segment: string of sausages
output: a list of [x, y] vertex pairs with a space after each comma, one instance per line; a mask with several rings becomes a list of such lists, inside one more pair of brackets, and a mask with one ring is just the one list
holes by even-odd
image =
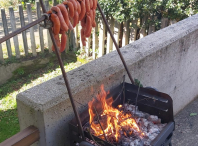
[[[86, 38], [90, 37], [92, 29], [92, 27], [96, 26], [95, 18], [97, 5], [97, 0], [67, 0], [62, 3], [52, 7], [47, 13], [50, 14], [50, 20], [51, 20], [53, 24], [52, 28], [54, 37], [57, 45], [59, 49], [59, 53], [64, 51], [66, 46], [67, 38], [66, 32], [69, 30], [73, 30], [74, 27], [80, 22], [82, 23], [80, 23], [82, 27], [80, 34], [81, 34], [81, 39], [83, 46], [85, 46], [87, 41]], [[52, 50], [55, 51], [54, 46], [52, 46]], [[61, 36], [61, 40], [60, 42], [59, 33]]]

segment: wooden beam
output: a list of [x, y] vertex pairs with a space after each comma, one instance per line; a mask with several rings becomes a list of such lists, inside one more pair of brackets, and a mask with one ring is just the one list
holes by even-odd
[[33, 126], [30, 126], [28, 127], [22, 131], [9, 138], [1, 143], [0, 142], [0, 146], [28, 146], [34, 143], [39, 140], [40, 136], [39, 138], [39, 132], [38, 128], [37, 128]]

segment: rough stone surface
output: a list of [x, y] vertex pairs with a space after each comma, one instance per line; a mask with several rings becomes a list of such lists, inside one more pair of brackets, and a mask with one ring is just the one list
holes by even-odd
[[[122, 48], [121, 51], [125, 59], [133, 78], [139, 79], [144, 86], [151, 86], [156, 88], [160, 91], [168, 94], [173, 98], [174, 110], [175, 114], [182, 109], [198, 95], [198, 82], [196, 82], [198, 78], [198, 50], [198, 14], [177, 23], [145, 37]], [[69, 145], [69, 132], [68, 123], [74, 116], [74, 115], [62, 77], [59, 76], [46, 82], [36, 86], [24, 92], [20, 93], [17, 97], [18, 111], [21, 130], [32, 124], [40, 128], [40, 137], [39, 145], [45, 146], [64, 145]], [[71, 71], [67, 73], [72, 92], [79, 112], [83, 111], [87, 104], [100, 90], [100, 85], [104, 84], [106, 90], [118, 85], [122, 80], [122, 76], [127, 74], [116, 51], [114, 51], [100, 58]], [[128, 77], [125, 81], [129, 82]]]
[[[18, 63], [14, 63], [4, 66], [5, 65], [0, 65], [0, 85], [4, 83], [13, 76], [13, 71], [14, 71], [18, 68], [22, 66], [28, 66], [33, 65], [35, 60], [27, 60], [29, 61], [25, 61]], [[45, 64], [49, 62], [49, 59], [40, 59], [42, 60], [36, 60], [40, 63], [38, 64]]]
[[191, 113], [196, 113], [198, 114], [198, 98], [195, 99], [195, 100], [191, 102], [191, 103], [175, 116], [175, 120], [176, 124], [175, 130], [173, 136], [172, 145], [175, 146], [198, 146], [198, 115], [195, 116], [190, 116]]

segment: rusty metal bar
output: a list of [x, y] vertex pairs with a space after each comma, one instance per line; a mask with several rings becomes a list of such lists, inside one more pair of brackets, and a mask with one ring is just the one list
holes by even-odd
[[46, 16], [42, 16], [41, 18], [37, 19], [38, 20], [31, 22], [33, 23], [30, 23], [27, 25], [9, 34], [0, 39], [0, 44], [9, 39], [24, 31], [37, 24], [45, 20], [46, 18]]
[[28, 146], [34, 143], [39, 140], [40, 136], [39, 138], [39, 132], [38, 128], [37, 128], [33, 126], [30, 126], [28, 127], [22, 131], [18, 133], [6, 140], [1, 143], [0, 142], [0, 146]]
[[[55, 41], [55, 39], [52, 32], [52, 28], [49, 28], [49, 32], [54, 46], [56, 55], [58, 59], [59, 64], [61, 68], [62, 73], [65, 83], [69, 96], [73, 109], [73, 110], [75, 114], [75, 116], [78, 122], [78, 125], [79, 131], [81, 135], [83, 140], [85, 140], [84, 131], [83, 133], [82, 122], [81, 124], [80, 118], [78, 112], [76, 108], [75, 101], [74, 103], [73, 97], [71, 91], [71, 90], [67, 77], [63, 64], [61, 57], [59, 53], [59, 51], [57, 45]], [[39, 0], [40, 3], [44, 14], [45, 12], [46, 14], [46, 10], [45, 7], [43, 3], [43, 0]]]
[[122, 62], [128, 75], [130, 80], [133, 85], [134, 83], [133, 78], [132, 77], [127, 66], [125, 61], [120, 51], [118, 44], [117, 44], [115, 39], [111, 31], [106, 19], [104, 14], [98, 2], [97, 5], [97, 6], [102, 16], [103, 20], [104, 21], [108, 31], [109, 32], [112, 39], [116, 48]]

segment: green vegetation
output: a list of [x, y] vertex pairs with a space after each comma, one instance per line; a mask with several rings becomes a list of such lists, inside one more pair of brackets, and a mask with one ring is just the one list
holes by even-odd
[[100, 4], [103, 10], [107, 15], [111, 15], [117, 20], [121, 22], [130, 19], [147, 17], [158, 16], [158, 17], [162, 16], [167, 17], [171, 19], [175, 19], [180, 20], [197, 13], [198, 11], [198, 1], [194, 0], [179, 0], [181, 1], [173, 0], [149, 0], [151, 1], [143, 0], [99, 0]]
[[[150, 23], [151, 24], [155, 24], [158, 25], [158, 21], [163, 17], [169, 18], [170, 20], [174, 20], [178, 21], [183, 19], [194, 14], [198, 13], [198, 9], [197, 4], [198, 6], [198, 1], [194, 0], [148, 0], [115, 0], [100, 0], [99, 2], [103, 10], [106, 14], [108, 16], [113, 16], [117, 21], [122, 22], [127, 20], [136, 19], [140, 19], [140, 22], [139, 27], [148, 27]], [[147, 22], [142, 22], [143, 17], [146, 21]], [[131, 27], [135, 27], [137, 26], [133, 26]]]
[[[41, 83], [42, 83], [59, 75], [61, 75], [61, 70], [58, 64], [56, 57], [52, 54], [50, 62], [46, 65], [41, 67], [36, 67], [36, 69], [32, 70], [29, 69], [34, 67], [30, 66], [32, 67], [22, 67], [14, 71], [14, 77], [6, 83], [0, 86], [0, 142], [1, 142], [10, 137], [18, 132], [19, 132], [19, 122], [17, 116], [17, 111], [16, 96], [17, 94], [26, 90]], [[76, 54], [70, 52], [66, 54], [62, 54], [63, 61], [65, 70], [68, 71], [80, 66], [86, 63], [90, 60], [86, 59], [83, 59], [82, 56], [76, 56]]]

